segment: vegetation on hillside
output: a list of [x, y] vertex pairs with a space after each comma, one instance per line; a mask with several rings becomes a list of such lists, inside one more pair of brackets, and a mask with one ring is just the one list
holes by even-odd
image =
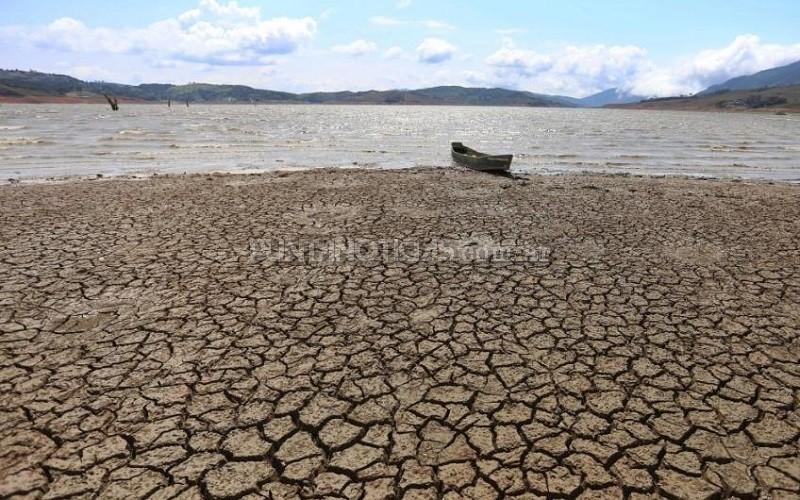
[[791, 64], [762, 71], [751, 75], [741, 76], [716, 85], [712, 86], [700, 93], [702, 95], [714, 94], [723, 91], [751, 90], [800, 85], [800, 61]]
[[795, 112], [800, 111], [800, 85], [793, 86], [741, 91], [719, 91], [712, 94], [700, 94], [693, 96], [684, 96], [646, 100], [639, 103], [614, 106], [615, 107], [634, 109], [694, 110], [705, 111], [725, 110], [734, 111], [744, 111], [751, 110], [779, 112], [784, 111]]
[[502, 89], [468, 88], [453, 86], [414, 90], [404, 90], [349, 92], [336, 92], [299, 94], [257, 89], [240, 85], [219, 85], [195, 83], [184, 85], [156, 84], [128, 85], [103, 82], [86, 82], [71, 77], [33, 72], [0, 70], [0, 95], [11, 98], [23, 97], [70, 96], [91, 99], [106, 94], [129, 100], [148, 101], [183, 101], [217, 103], [276, 103], [411, 104], [452, 105], [541, 106], [575, 106], [574, 102], [566, 98]]
[[[204, 103], [280, 103], [438, 105], [571, 107], [598, 107], [607, 106], [637, 109], [800, 111], [800, 62], [730, 80], [693, 96], [670, 97], [645, 100], [617, 89], [610, 89], [581, 99], [498, 88], [469, 88], [457, 86], [446, 86], [414, 90], [318, 92], [301, 94], [257, 89], [242, 85], [221, 85], [194, 83], [184, 85], [156, 84], [129, 85], [95, 81], [83, 81], [69, 76], [32, 71], [0, 70], [0, 101], [13, 102], [104, 102], [104, 95], [109, 95], [124, 101], [156, 102], [165, 101]], [[727, 87], [747, 87], [740, 90], [728, 90]], [[787, 82], [795, 82], [789, 86], [783, 86]]]

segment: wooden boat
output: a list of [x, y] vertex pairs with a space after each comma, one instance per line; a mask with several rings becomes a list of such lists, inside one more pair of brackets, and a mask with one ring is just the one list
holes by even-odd
[[451, 144], [452, 150], [452, 157], [454, 161], [468, 168], [480, 171], [489, 172], [501, 172], [508, 171], [514, 155], [490, 155], [479, 152], [465, 146], [459, 142], [454, 142]]

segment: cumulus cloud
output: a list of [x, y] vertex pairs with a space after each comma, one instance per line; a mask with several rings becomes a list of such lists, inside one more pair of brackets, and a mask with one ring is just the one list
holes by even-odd
[[217, 0], [201, 0], [199, 7], [185, 12], [177, 17], [181, 23], [192, 24], [204, 19], [213, 18], [219, 22], [231, 25], [235, 25], [242, 22], [248, 22], [252, 20], [256, 20], [260, 18], [260, 9], [257, 7], [240, 7], [236, 1], [231, 1], [226, 4], [219, 3]]
[[737, 37], [728, 47], [717, 50], [706, 50], [699, 53], [695, 56], [690, 71], [692, 75], [701, 80], [701, 84], [706, 84], [713, 80], [728, 79], [735, 76], [756, 72], [773, 67], [793, 62], [800, 59], [800, 44], [789, 45], [767, 44], [762, 43], [759, 36], [748, 34]]
[[559, 92], [575, 94], [588, 94], [613, 87], [620, 87], [629, 83], [647, 65], [646, 52], [641, 48], [634, 46], [609, 46], [603, 45], [581, 46], [566, 46], [553, 53], [546, 54], [531, 50], [518, 48], [510, 39], [506, 39], [499, 50], [492, 54], [486, 59], [486, 63], [495, 69], [497, 74], [503, 81], [519, 86], [522, 79], [546, 88], [550, 92]]
[[[800, 60], [800, 44], [771, 44], [752, 34], [744, 34], [720, 45], [666, 61], [653, 61], [642, 47], [634, 45], [565, 45], [546, 49], [515, 44], [511, 36], [524, 31], [512, 23], [487, 30], [488, 37], [497, 33], [505, 37], [495, 50], [482, 55], [482, 61], [471, 60], [446, 39], [456, 35], [442, 30], [455, 29], [446, 23], [430, 19], [378, 16], [370, 18], [371, 24], [388, 28], [413, 29], [426, 33], [418, 47], [378, 47], [375, 43], [361, 39], [333, 47], [328, 51], [307, 51], [301, 59], [292, 61], [280, 56], [293, 53], [316, 38], [317, 20], [311, 17], [269, 17], [264, 9], [225, 0], [197, 0], [197, 7], [143, 27], [115, 28], [88, 25], [76, 18], [64, 17], [40, 26], [0, 26], [0, 46], [12, 64], [26, 65], [32, 53], [34, 62], [63, 59], [72, 73], [86, 78], [123, 79], [130, 82], [133, 72], [140, 72], [151, 79], [176, 78], [195, 80], [210, 71], [218, 81], [251, 83], [294, 89], [337, 75], [343, 87], [359, 87], [367, 80], [372, 87], [378, 82], [404, 87], [429, 82], [478, 84], [582, 96], [615, 87], [642, 96], [661, 96], [694, 93], [724, 80]], [[259, 73], [252, 66], [268, 68], [282, 62], [284, 69], [269, 80], [253, 77]], [[367, 60], [336, 58], [328, 65], [330, 52], [354, 56], [375, 54]], [[323, 27], [330, 10], [316, 16]], [[67, 57], [52, 57], [52, 51], [71, 52]], [[346, 64], [354, 69], [344, 72], [336, 65]], [[414, 61], [430, 64], [423, 71]], [[100, 71], [106, 65], [111, 73]]]
[[436, 38], [426, 38], [417, 48], [417, 55], [420, 62], [431, 64], [437, 64], [445, 62], [451, 59], [457, 50], [455, 46], [444, 40]]
[[202, 0], [197, 8], [185, 12], [177, 17], [156, 22], [144, 28], [130, 29], [113, 29], [102, 27], [90, 27], [78, 20], [69, 17], [58, 19], [43, 27], [29, 27], [17, 28], [14, 33], [18, 41], [26, 41], [38, 47], [76, 52], [147, 53], [162, 59], [173, 59], [222, 65], [245, 65], [266, 63], [270, 56], [290, 53], [314, 37], [317, 28], [316, 21], [311, 18], [281, 18], [263, 19], [259, 7], [241, 7], [234, 1], [223, 3], [216, 0]]
[[764, 44], [756, 35], [741, 35], [726, 47], [701, 51], [669, 65], [658, 65], [649, 59], [644, 49], [633, 45], [621, 46], [594, 45], [584, 46], [568, 45], [548, 53], [517, 47], [511, 39], [506, 38], [499, 49], [484, 61], [494, 70], [496, 79], [501, 85], [534, 89], [539, 91], [582, 96], [615, 87], [634, 94], [645, 96], [663, 96], [694, 93], [733, 77], [749, 74], [800, 59], [800, 44], [792, 45]]
[[359, 39], [347, 44], [334, 46], [331, 50], [337, 53], [355, 56], [359, 56], [371, 53], [377, 51], [377, 45], [372, 42]]
[[531, 77], [543, 72], [551, 68], [553, 64], [553, 57], [548, 55], [540, 54], [532, 50], [521, 49], [516, 47], [510, 39], [505, 39], [501, 48], [486, 59], [487, 64], [499, 69], [502, 73], [524, 77]]
[[696, 92], [734, 77], [755, 73], [766, 69], [791, 63], [800, 59], [800, 44], [784, 45], [763, 43], [757, 35], [746, 34], [737, 37], [727, 46], [717, 49], [703, 50], [692, 56], [684, 58], [674, 65], [660, 67], [652, 65], [640, 74], [638, 78], [631, 82], [630, 89], [636, 92], [647, 92], [658, 95], [671, 95]]

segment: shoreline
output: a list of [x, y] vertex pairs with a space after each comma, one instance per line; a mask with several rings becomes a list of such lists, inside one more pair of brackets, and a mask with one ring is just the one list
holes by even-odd
[[[611, 104], [600, 107], [556, 106], [502, 105], [465, 104], [401, 103], [385, 103], [377, 102], [373, 103], [301, 102], [270, 101], [256, 102], [190, 102], [191, 106], [349, 106], [410, 107], [456, 107], [479, 108], [559, 109], [588, 110], [658, 111], [663, 112], [678, 112], [767, 114], [791, 116], [800, 115], [800, 109], [775, 107], [771, 109], [761, 108], [746, 109], [730, 108], [711, 108], [704, 109], [692, 106], [671, 108], [654, 106], [649, 103]], [[109, 106], [103, 98], [59, 97], [44, 96], [16, 97], [0, 97], [0, 105], [38, 105], [49, 104], [72, 105], [98, 105]], [[127, 99], [120, 99], [119, 104], [127, 105], [166, 106], [166, 101], [150, 101]], [[174, 107], [179, 108], [184, 106], [183, 102], [175, 101]]]
[[[329, 167], [295, 167], [277, 168], [270, 170], [218, 170], [158, 173], [83, 174], [49, 177], [10, 177], [0, 181], [0, 186], [81, 183], [111, 181], [142, 181], [154, 179], [185, 178], [215, 176], [239, 176], [248, 177], [273, 176], [282, 177], [292, 174], [306, 172], [344, 172], [351, 171], [374, 172], [406, 172], [410, 173], [427, 172], [464, 172], [479, 174], [464, 167], [444, 166], [423, 166], [419, 166], [386, 169], [357, 166]], [[513, 180], [534, 180], [538, 178], [565, 177], [580, 178], [584, 177], [646, 179], [668, 179], [745, 184], [763, 184], [800, 185], [800, 179], [777, 179], [728, 176], [715, 176], [700, 174], [641, 173], [584, 171], [544, 172], [516, 172], [512, 170], [509, 174]], [[488, 177], [505, 177], [482, 173]]]

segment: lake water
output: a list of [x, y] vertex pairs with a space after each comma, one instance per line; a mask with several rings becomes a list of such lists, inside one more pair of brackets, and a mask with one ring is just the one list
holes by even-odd
[[513, 171], [551, 173], [582, 171], [734, 177], [800, 181], [800, 116], [765, 114], [523, 108], [266, 105], [194, 105], [190, 107], [158, 105], [125, 105], [116, 113], [101, 105], [43, 105], [0, 105], [0, 179], [17, 178], [211, 171], [256, 171], [293, 168], [338, 167], [395, 168], [450, 165], [449, 143], [455, 139], [486, 152], [515, 153]]

